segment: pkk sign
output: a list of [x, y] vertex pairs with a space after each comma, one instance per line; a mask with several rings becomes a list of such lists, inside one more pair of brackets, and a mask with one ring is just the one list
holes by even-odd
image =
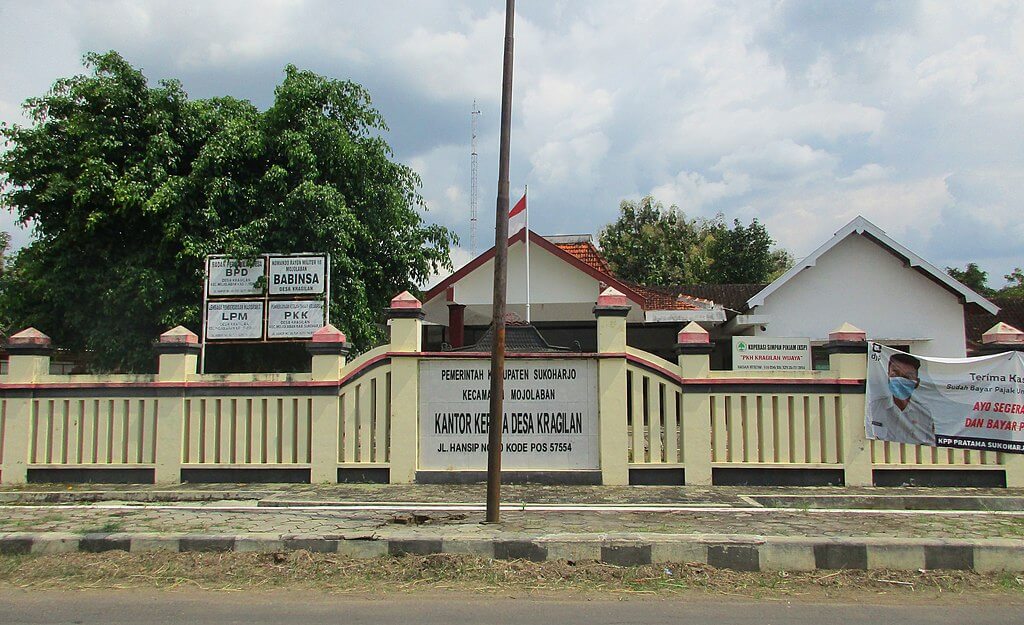
[[865, 420], [867, 437], [903, 443], [1003, 452], [1024, 453], [1024, 353], [1010, 352], [974, 358], [929, 358], [913, 355], [872, 342], [869, 346]]
[[[588, 470], [599, 468], [596, 361], [591, 359], [554, 359], [516, 360], [506, 362], [502, 450], [502, 466], [506, 469]], [[485, 470], [487, 463], [489, 414], [490, 362], [483, 359], [454, 360], [454, 359], [420, 361], [420, 468], [426, 470]]]
[[264, 301], [243, 301], [239, 302], [207, 302], [207, 317], [206, 338], [211, 339], [261, 339], [263, 334]]
[[749, 337], [733, 337], [733, 370], [807, 370], [812, 369], [810, 342], [808, 338], [777, 338], [753, 336]]
[[322, 294], [325, 290], [326, 268], [326, 256], [299, 256], [279, 257], [271, 256], [269, 260], [270, 264], [269, 283], [269, 292], [270, 296], [283, 295]]
[[262, 294], [262, 288], [258, 283], [259, 279], [265, 276], [265, 263], [263, 259], [247, 261], [222, 257], [209, 258], [209, 270], [208, 295], [214, 297], [236, 295], [258, 295]]
[[269, 303], [267, 332], [268, 339], [285, 338], [311, 338], [314, 332], [324, 326], [324, 300], [300, 300], [298, 301], [273, 301]]

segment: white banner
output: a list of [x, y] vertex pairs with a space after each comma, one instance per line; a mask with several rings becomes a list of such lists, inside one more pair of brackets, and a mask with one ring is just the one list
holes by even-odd
[[262, 286], [257, 286], [257, 281], [265, 275], [265, 262], [263, 258], [252, 261], [241, 261], [236, 259], [222, 258], [209, 258], [208, 295], [212, 297], [238, 295], [260, 295], [263, 291]]
[[1005, 452], [1024, 453], [1024, 353], [1009, 352], [983, 357], [952, 359], [915, 356], [872, 342], [869, 347], [866, 399], [866, 433], [868, 438], [915, 444]]
[[209, 302], [207, 306], [207, 315], [206, 340], [221, 340], [262, 339], [263, 333], [264, 301], [252, 301], [230, 302], [220, 301], [218, 302]]
[[[506, 361], [502, 469], [587, 470], [599, 469], [597, 390], [597, 361], [589, 359], [510, 359]], [[420, 468], [426, 470], [486, 470], [489, 415], [490, 364], [487, 359], [448, 359], [441, 360], [420, 360]]]
[[809, 338], [786, 338], [751, 336], [734, 336], [732, 340], [733, 352], [733, 370], [808, 370], [813, 368]]
[[298, 301], [273, 301], [269, 302], [267, 334], [269, 339], [284, 338], [311, 338], [315, 332], [324, 326], [324, 300], [300, 300]]
[[270, 296], [283, 295], [323, 294], [325, 289], [327, 261], [325, 256], [293, 256], [283, 257], [271, 256], [269, 260], [270, 267], [269, 274], [269, 292]]

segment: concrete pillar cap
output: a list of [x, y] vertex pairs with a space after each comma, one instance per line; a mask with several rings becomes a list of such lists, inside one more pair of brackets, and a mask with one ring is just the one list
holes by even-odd
[[418, 309], [422, 308], [422, 302], [419, 300], [408, 291], [404, 291], [392, 299], [389, 306], [393, 309]]
[[603, 307], [610, 306], [630, 306], [629, 302], [626, 296], [620, 291], [612, 287], [606, 287], [599, 295], [597, 302], [597, 306]]
[[311, 340], [315, 343], [345, 343], [346, 337], [344, 333], [331, 324], [328, 324], [313, 333]]
[[828, 336], [830, 341], [866, 341], [866, 332], [848, 322], [845, 322], [834, 330], [830, 332]]
[[704, 328], [694, 321], [690, 321], [677, 335], [677, 341], [679, 344], [710, 343], [709, 333]]
[[199, 340], [198, 335], [183, 326], [179, 325], [161, 334], [159, 338], [159, 343], [166, 344], [198, 344]]
[[15, 334], [9, 338], [9, 345], [24, 346], [49, 347], [51, 344], [51, 338], [34, 327], [30, 327]]
[[1019, 344], [1024, 343], [1024, 332], [1010, 325], [1000, 321], [982, 335], [982, 344]]

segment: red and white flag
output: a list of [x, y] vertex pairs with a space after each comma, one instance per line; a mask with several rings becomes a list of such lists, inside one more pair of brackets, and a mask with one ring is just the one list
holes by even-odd
[[515, 234], [520, 230], [526, 227], [527, 223], [527, 202], [525, 193], [522, 197], [509, 212], [509, 222], [508, 233], [510, 237]]

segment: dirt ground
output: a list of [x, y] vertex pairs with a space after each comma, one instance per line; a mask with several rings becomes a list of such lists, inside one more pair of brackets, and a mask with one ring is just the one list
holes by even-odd
[[456, 592], [460, 595], [601, 598], [669, 598], [690, 595], [743, 598], [818, 601], [824, 599], [855, 601], [869, 598], [874, 603], [937, 602], [981, 602], [997, 598], [1000, 604], [1024, 605], [1024, 574], [980, 574], [962, 571], [893, 571], [737, 572], [695, 563], [665, 564], [636, 567], [618, 567], [593, 561], [537, 563], [519, 560], [506, 561], [444, 554], [363, 559], [301, 551], [274, 553], [130, 553], [116, 551], [94, 554], [0, 556], [0, 589], [191, 589], [221, 591], [269, 591], [322, 592], [371, 597]]

